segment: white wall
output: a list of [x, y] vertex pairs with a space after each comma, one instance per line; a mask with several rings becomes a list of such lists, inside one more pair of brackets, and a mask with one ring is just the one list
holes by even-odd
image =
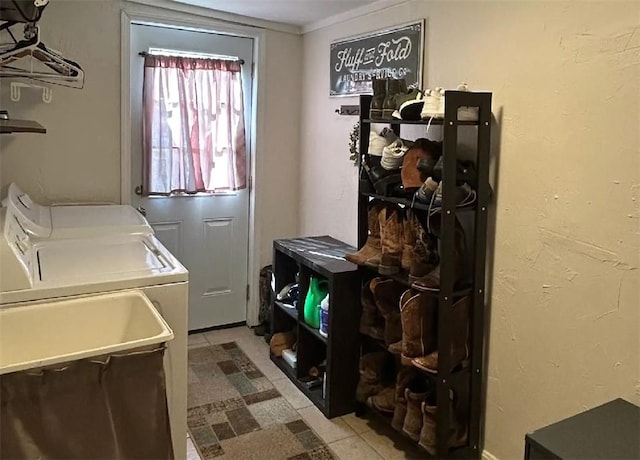
[[640, 119], [640, 4], [634, 2], [451, 2], [416, 0], [379, 12], [308, 33], [304, 37], [301, 186], [300, 227], [303, 234], [331, 234], [350, 243], [356, 244], [356, 216], [357, 170], [349, 164], [347, 142], [354, 117], [339, 117], [333, 112], [341, 104], [356, 104], [358, 99], [329, 99], [329, 44], [333, 40], [426, 17], [425, 86], [455, 87], [460, 81], [494, 93], [493, 111], [499, 119], [499, 136], [494, 137], [494, 150], [499, 151], [499, 174], [495, 207], [496, 230], [490, 318], [485, 448], [501, 459], [523, 458], [524, 433], [619, 396], [640, 403], [640, 154], [638, 127]]
[[[48, 6], [40, 23], [44, 42], [82, 65], [86, 73], [86, 84], [83, 90], [54, 87], [52, 104], [44, 104], [36, 93], [24, 92], [24, 97], [18, 104], [9, 100], [9, 85], [3, 80], [0, 92], [0, 106], [10, 111], [11, 117], [37, 120], [47, 128], [47, 135], [25, 134], [0, 137], [0, 191], [4, 194], [9, 183], [15, 181], [38, 201], [120, 201], [120, 31], [121, 9], [124, 5], [128, 10], [159, 13], [159, 9], [107, 0], [84, 2], [57, 0]], [[299, 129], [300, 84], [299, 73], [302, 56], [302, 41], [300, 36], [267, 29], [265, 36], [266, 71], [263, 80], [265, 100], [259, 110], [263, 119], [264, 143], [257, 146], [255, 187], [259, 267], [271, 263], [272, 239], [297, 236]], [[177, 20], [190, 17], [176, 12], [162, 13], [175, 16]]]

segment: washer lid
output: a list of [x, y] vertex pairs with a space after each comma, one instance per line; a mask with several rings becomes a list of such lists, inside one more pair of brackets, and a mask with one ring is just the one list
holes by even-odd
[[54, 206], [50, 207], [51, 214], [52, 238], [68, 238], [121, 233], [140, 234], [149, 235], [155, 233], [147, 221], [139, 212], [132, 207], [127, 205], [77, 205], [72, 206]]
[[133, 207], [126, 205], [76, 205], [44, 206], [35, 202], [14, 183], [10, 183], [8, 194], [8, 212], [30, 236], [34, 240], [76, 238], [80, 238], [114, 234], [132, 234], [153, 235], [154, 231], [145, 218]]
[[34, 287], [42, 284], [62, 286], [72, 284], [81, 284], [89, 282], [151, 277], [171, 272], [174, 268], [169, 261], [150, 240], [141, 236], [124, 235], [100, 239], [66, 240], [51, 241], [33, 246], [37, 262], [33, 270]]

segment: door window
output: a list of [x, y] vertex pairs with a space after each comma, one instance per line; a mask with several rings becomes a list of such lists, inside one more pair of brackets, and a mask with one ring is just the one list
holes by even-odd
[[241, 63], [235, 60], [169, 55], [150, 54], [145, 57], [143, 100], [143, 195], [162, 195], [228, 192], [246, 188], [246, 150]]

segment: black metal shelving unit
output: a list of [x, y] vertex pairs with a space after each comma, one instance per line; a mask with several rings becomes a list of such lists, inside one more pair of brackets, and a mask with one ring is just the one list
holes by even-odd
[[[442, 126], [443, 144], [443, 201], [441, 211], [441, 234], [439, 247], [441, 276], [440, 290], [430, 293], [438, 298], [438, 338], [439, 370], [438, 374], [423, 373], [424, 377], [435, 383], [437, 398], [437, 458], [480, 458], [481, 452], [483, 359], [485, 296], [485, 273], [487, 230], [487, 211], [491, 191], [489, 181], [491, 118], [492, 93], [476, 92], [447, 91], [445, 95], [445, 119], [427, 121], [373, 120], [368, 118], [372, 96], [365, 95], [360, 97], [360, 131], [359, 152], [367, 156], [370, 131], [373, 124], [387, 124], [399, 136], [403, 125], [423, 125]], [[458, 132], [462, 125], [467, 129], [475, 129], [477, 133], [475, 162], [477, 173], [477, 183], [471, 184], [477, 195], [476, 202], [463, 208], [456, 208], [455, 198], [458, 154]], [[471, 296], [470, 331], [470, 367], [451, 372], [452, 310], [454, 300], [464, 295]], [[456, 216], [464, 215], [473, 221], [472, 254], [469, 262], [470, 285], [463, 288], [454, 285], [454, 236]], [[452, 390], [457, 393], [466, 406], [468, 433], [468, 446], [451, 450], [448, 446], [450, 411], [449, 397]], [[368, 235], [367, 220], [368, 204], [372, 199], [419, 210], [428, 210], [427, 206], [405, 198], [387, 197], [359, 189], [358, 210], [358, 248], [364, 245]], [[457, 121], [458, 109], [462, 107], [478, 107], [478, 121]], [[362, 336], [362, 350], [385, 349], [384, 344], [376, 344]], [[409, 287], [408, 274], [402, 273], [390, 277]], [[359, 272], [364, 279], [372, 277], [371, 269], [362, 267]], [[360, 411], [370, 411], [373, 409], [360, 407]], [[429, 454], [424, 450], [424, 456], [428, 458]]]
[[[300, 390], [317, 406], [326, 417], [331, 418], [354, 412], [355, 406], [355, 390], [358, 379], [359, 337], [352, 332], [358, 330], [360, 311], [358, 284], [359, 280], [358, 267], [344, 259], [344, 255], [356, 251], [353, 247], [328, 236], [318, 236], [274, 241], [273, 268], [276, 292], [295, 280], [296, 273], [299, 273], [299, 301], [297, 307], [292, 309], [273, 299], [271, 325], [274, 333], [294, 331], [297, 337], [297, 366], [295, 370], [285, 362], [283, 358], [271, 355], [271, 359]], [[329, 318], [328, 337], [324, 337], [315, 329], [304, 322], [304, 302], [309, 286], [311, 276], [325, 278], [329, 283]], [[316, 366], [326, 359], [326, 379], [324, 395], [322, 387], [307, 388], [300, 379], [307, 376], [311, 367]]]

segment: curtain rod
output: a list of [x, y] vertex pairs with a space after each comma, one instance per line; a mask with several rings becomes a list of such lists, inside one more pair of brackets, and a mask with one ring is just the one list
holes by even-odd
[[[224, 60], [238, 61], [241, 65], [244, 65], [245, 61], [242, 59], [222, 59]], [[139, 56], [145, 57], [154, 54], [151, 54], [147, 52], [138, 52]]]

